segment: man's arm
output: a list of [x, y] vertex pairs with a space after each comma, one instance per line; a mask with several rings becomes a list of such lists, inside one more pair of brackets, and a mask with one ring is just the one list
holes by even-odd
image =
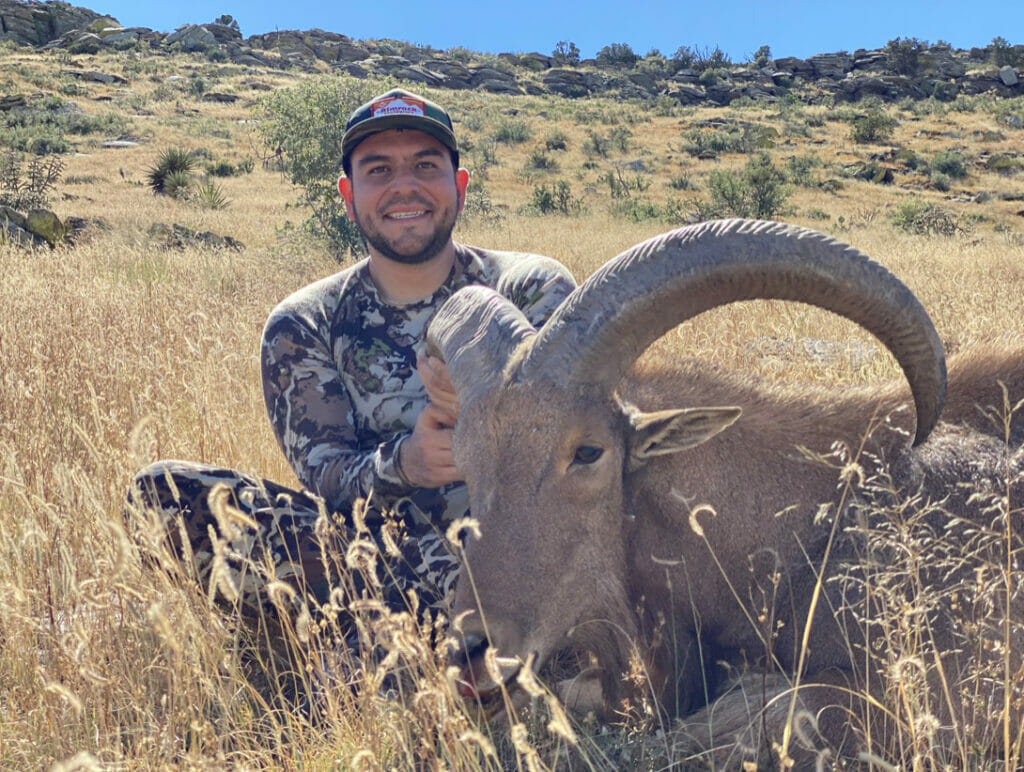
[[412, 434], [397, 428], [394, 435], [370, 446], [361, 442], [357, 429], [355, 407], [338, 371], [324, 334], [300, 314], [277, 310], [271, 317], [264, 331], [261, 353], [262, 378], [266, 408], [280, 446], [302, 484], [323, 498], [331, 510], [348, 511], [354, 500], [374, 495], [385, 500], [407, 495], [412, 487], [397, 465], [400, 445]]

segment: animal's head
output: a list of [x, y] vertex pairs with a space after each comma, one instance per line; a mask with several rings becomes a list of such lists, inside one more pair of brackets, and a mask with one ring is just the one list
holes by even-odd
[[[782, 298], [817, 305], [849, 318], [875, 334], [895, 354], [910, 382], [918, 417], [917, 442], [923, 440], [937, 420], [944, 393], [945, 371], [941, 345], [924, 310], [903, 284], [859, 252], [812, 231], [773, 223], [733, 220], [693, 226], [652, 239], [613, 259], [576, 290], [537, 332], [518, 309], [494, 291], [480, 287], [465, 288], [447, 302], [429, 327], [428, 346], [446, 361], [462, 406], [454, 438], [455, 460], [469, 487], [471, 513], [479, 522], [481, 537], [468, 540], [454, 611], [470, 613], [462, 619], [463, 654], [482, 692], [491, 685], [476, 661], [489, 645], [500, 655], [539, 666], [557, 650], [571, 646], [595, 651], [610, 671], [626, 660], [635, 630], [627, 573], [627, 529], [634, 526], [629, 494], [637, 473], [653, 456], [678, 453], [685, 473], [685, 452], [722, 431], [740, 416], [737, 407], [689, 405], [646, 414], [620, 400], [616, 390], [626, 371], [653, 341], [681, 322], [711, 308], [747, 298]], [[615, 691], [617, 672], [607, 672], [606, 691]]]

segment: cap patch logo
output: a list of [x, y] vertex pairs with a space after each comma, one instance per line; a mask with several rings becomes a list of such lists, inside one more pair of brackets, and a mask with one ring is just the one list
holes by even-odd
[[393, 115], [425, 116], [425, 105], [423, 101], [405, 96], [391, 96], [374, 101], [371, 105], [371, 114], [374, 118]]

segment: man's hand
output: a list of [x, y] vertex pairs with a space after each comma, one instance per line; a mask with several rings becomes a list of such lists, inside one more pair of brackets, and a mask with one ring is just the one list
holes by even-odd
[[433, 403], [428, 403], [417, 419], [413, 433], [400, 444], [398, 461], [402, 472], [408, 482], [415, 487], [436, 488], [462, 479], [455, 466], [451, 445], [453, 421], [448, 413]]
[[454, 427], [459, 411], [459, 405], [454, 388], [450, 380], [446, 364], [439, 358], [421, 352], [417, 358], [417, 371], [424, 385], [431, 404], [441, 410], [445, 415], [444, 423], [450, 428]]

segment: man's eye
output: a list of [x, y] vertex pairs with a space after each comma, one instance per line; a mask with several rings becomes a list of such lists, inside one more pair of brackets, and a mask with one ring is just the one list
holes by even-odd
[[577, 448], [574, 455], [574, 462], [581, 464], [592, 464], [602, 457], [603, 453], [603, 449], [598, 447], [585, 445]]
[[387, 173], [389, 167], [383, 166], [376, 166], [369, 169], [367, 173], [370, 175], [381, 175]]

